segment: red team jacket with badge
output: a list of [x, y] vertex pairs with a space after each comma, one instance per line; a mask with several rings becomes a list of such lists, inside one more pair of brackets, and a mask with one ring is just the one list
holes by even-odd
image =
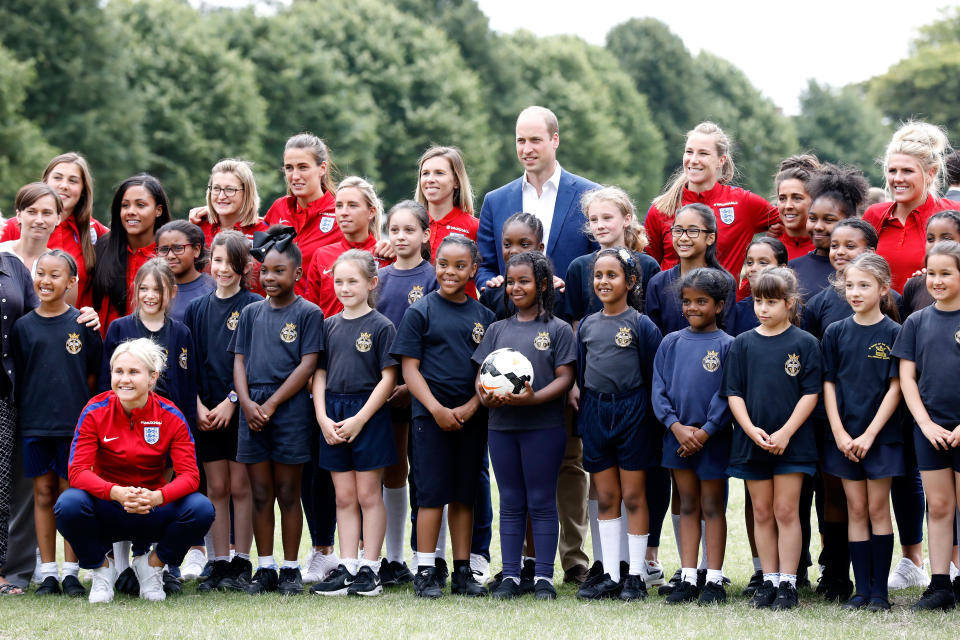
[[[294, 227], [298, 233], [295, 242], [302, 254], [303, 273], [307, 274], [314, 254], [320, 247], [339, 242], [343, 237], [335, 218], [335, 195], [328, 191], [323, 196], [311, 202], [305, 207], [300, 207], [295, 196], [285, 196], [277, 199], [271, 206], [262, 220], [269, 226], [280, 224]], [[295, 285], [295, 292], [299, 295], [303, 295], [306, 288], [306, 278], [301, 278]]]
[[[431, 262], [435, 264], [437, 251], [443, 239], [450, 235], [460, 235], [468, 238], [476, 243], [479, 225], [479, 220], [472, 215], [465, 212], [458, 207], [454, 207], [448, 214], [439, 220], [430, 219], [430, 230]], [[474, 299], [478, 298], [475, 281], [471, 280], [467, 284], [466, 293]]]
[[[114, 485], [140, 487], [162, 491], [165, 504], [197, 491], [200, 480], [193, 438], [183, 415], [171, 402], [151, 392], [144, 408], [134, 410], [128, 417], [114, 391], [106, 391], [92, 398], [80, 415], [71, 447], [69, 463], [69, 481], [71, 487], [81, 489], [100, 499], [110, 500], [110, 491]], [[176, 477], [167, 483], [164, 476], [169, 455]]]
[[[323, 246], [316, 250], [310, 262], [310, 268], [305, 270], [306, 277], [301, 280], [306, 282], [302, 296], [307, 300], [319, 306], [323, 312], [326, 319], [342, 311], [343, 307], [335, 293], [331, 268], [338, 257], [350, 249], [358, 249], [372, 254], [378, 242], [373, 235], [369, 235], [363, 243], [353, 243], [342, 237], [338, 243]], [[375, 258], [378, 268], [386, 266], [394, 261]]]

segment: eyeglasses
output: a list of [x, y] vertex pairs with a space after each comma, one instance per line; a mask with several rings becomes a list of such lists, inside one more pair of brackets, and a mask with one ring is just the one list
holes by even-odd
[[696, 239], [701, 232], [707, 232], [707, 230], [696, 227], [685, 228], [678, 226], [674, 226], [670, 228], [672, 236], [675, 238], [680, 238], [685, 233], [691, 239]]
[[215, 197], [222, 193], [231, 198], [239, 192], [244, 190], [243, 187], [237, 187], [231, 186], [223, 187], [219, 185], [208, 185], [207, 188]]
[[161, 256], [166, 256], [171, 252], [175, 255], [182, 255], [187, 247], [194, 246], [190, 244], [174, 244], [170, 245], [157, 246], [157, 253]]

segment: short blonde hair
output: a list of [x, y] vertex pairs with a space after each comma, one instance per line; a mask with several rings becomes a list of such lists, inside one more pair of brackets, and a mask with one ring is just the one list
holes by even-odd
[[[139, 360], [146, 368], [150, 374], [156, 373], [161, 374], [166, 366], [166, 357], [163, 349], [160, 345], [148, 338], [139, 338], [121, 342], [114, 351], [110, 359], [110, 365], [112, 369], [118, 357], [123, 354], [128, 353]], [[149, 389], [153, 390], [156, 384], [152, 382]]]
[[936, 170], [933, 180], [928, 189], [931, 195], [938, 196], [940, 183], [945, 172], [945, 157], [948, 144], [948, 140], [944, 129], [938, 126], [917, 120], [910, 120], [902, 125], [894, 134], [885, 151], [883, 162], [884, 173], [887, 172], [890, 156], [894, 154], [902, 154], [915, 158], [925, 173], [935, 166]]
[[360, 191], [369, 208], [374, 209], [375, 213], [368, 226], [369, 233], [378, 241], [380, 237], [381, 223], [383, 215], [383, 205], [372, 184], [363, 178], [356, 176], [348, 176], [341, 181], [337, 187], [337, 192], [345, 188], [355, 188]]
[[[251, 162], [230, 158], [222, 160], [215, 164], [211, 170], [211, 177], [217, 173], [229, 173], [235, 175], [240, 182], [243, 189], [240, 211], [239, 224], [244, 227], [257, 223], [260, 202]], [[212, 191], [208, 189], [207, 194], [207, 221], [212, 224], [217, 224], [219, 220], [213, 206], [213, 196]]]
[[627, 248], [637, 252], [642, 252], [649, 243], [644, 228], [640, 225], [635, 206], [626, 192], [617, 186], [604, 186], [585, 192], [581, 199], [581, 209], [588, 219], [585, 230], [588, 236], [593, 238], [589, 228], [589, 207], [596, 202], [609, 202], [617, 208], [623, 217], [631, 216], [630, 225], [624, 229], [624, 241]]

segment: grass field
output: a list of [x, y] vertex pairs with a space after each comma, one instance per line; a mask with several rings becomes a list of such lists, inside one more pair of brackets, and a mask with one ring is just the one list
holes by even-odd
[[[919, 597], [920, 588], [893, 593], [894, 610], [883, 614], [841, 612], [838, 606], [821, 603], [811, 591], [801, 591], [801, 608], [786, 613], [756, 612], [738, 595], [752, 569], [742, 518], [743, 498], [742, 482], [732, 481], [728, 513], [729, 531], [725, 572], [732, 580], [728, 604], [717, 609], [667, 605], [656, 594], [643, 603], [577, 602], [572, 586], [558, 585], [559, 600], [544, 603], [527, 598], [504, 603], [447, 596], [438, 601], [423, 601], [414, 597], [410, 586], [393, 589], [378, 598], [323, 598], [311, 595], [289, 598], [272, 595], [253, 597], [240, 594], [196, 595], [194, 582], [186, 584], [184, 594], [158, 605], [119, 595], [110, 605], [92, 606], [84, 600], [27, 596], [0, 598], [0, 639], [71, 638], [119, 640], [129, 638], [345, 638], [528, 638], [532, 637], [569, 638], [827, 638], [957, 638], [960, 634], [960, 612], [943, 614], [914, 614], [907, 608]], [[679, 565], [668, 519], [662, 540], [661, 559], [669, 574]], [[492, 549], [492, 572], [499, 570], [499, 542], [495, 531]], [[304, 543], [300, 559], [304, 559], [308, 548]], [[556, 577], [563, 576], [558, 564]]]

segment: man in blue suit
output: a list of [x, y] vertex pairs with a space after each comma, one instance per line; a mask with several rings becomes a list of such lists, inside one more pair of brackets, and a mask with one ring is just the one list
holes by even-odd
[[[556, 152], [559, 145], [558, 120], [553, 112], [541, 106], [531, 106], [521, 111], [516, 124], [516, 153], [524, 168], [524, 175], [485, 195], [479, 219], [478, 245], [482, 260], [476, 279], [478, 291], [490, 284], [500, 286], [506, 266], [501, 255], [503, 221], [520, 211], [534, 214], [543, 225], [546, 255], [551, 259], [557, 276], [564, 279], [570, 262], [575, 258], [595, 251], [599, 246], [584, 234], [586, 219], [580, 205], [581, 195], [599, 185], [562, 169], [557, 161]], [[582, 445], [580, 439], [572, 434], [573, 417], [571, 412], [568, 416], [568, 440], [558, 484], [558, 505], [560, 525], [559, 553], [564, 573], [564, 581], [579, 583], [586, 577], [588, 559], [583, 550], [588, 525], [587, 508], [587, 477], [582, 465]]]
[[502, 225], [509, 216], [521, 211], [536, 215], [543, 225], [546, 255], [551, 259], [557, 276], [564, 279], [569, 263], [576, 257], [590, 253], [599, 247], [584, 234], [586, 220], [579, 203], [583, 193], [599, 185], [562, 169], [557, 161], [556, 152], [559, 145], [559, 131], [557, 118], [549, 109], [532, 105], [521, 112], [516, 123], [516, 145], [518, 157], [524, 167], [524, 175], [511, 182], [485, 195], [479, 218], [478, 246], [483, 259], [476, 278], [478, 290], [484, 288], [488, 281], [503, 275], [505, 268], [501, 248]]

